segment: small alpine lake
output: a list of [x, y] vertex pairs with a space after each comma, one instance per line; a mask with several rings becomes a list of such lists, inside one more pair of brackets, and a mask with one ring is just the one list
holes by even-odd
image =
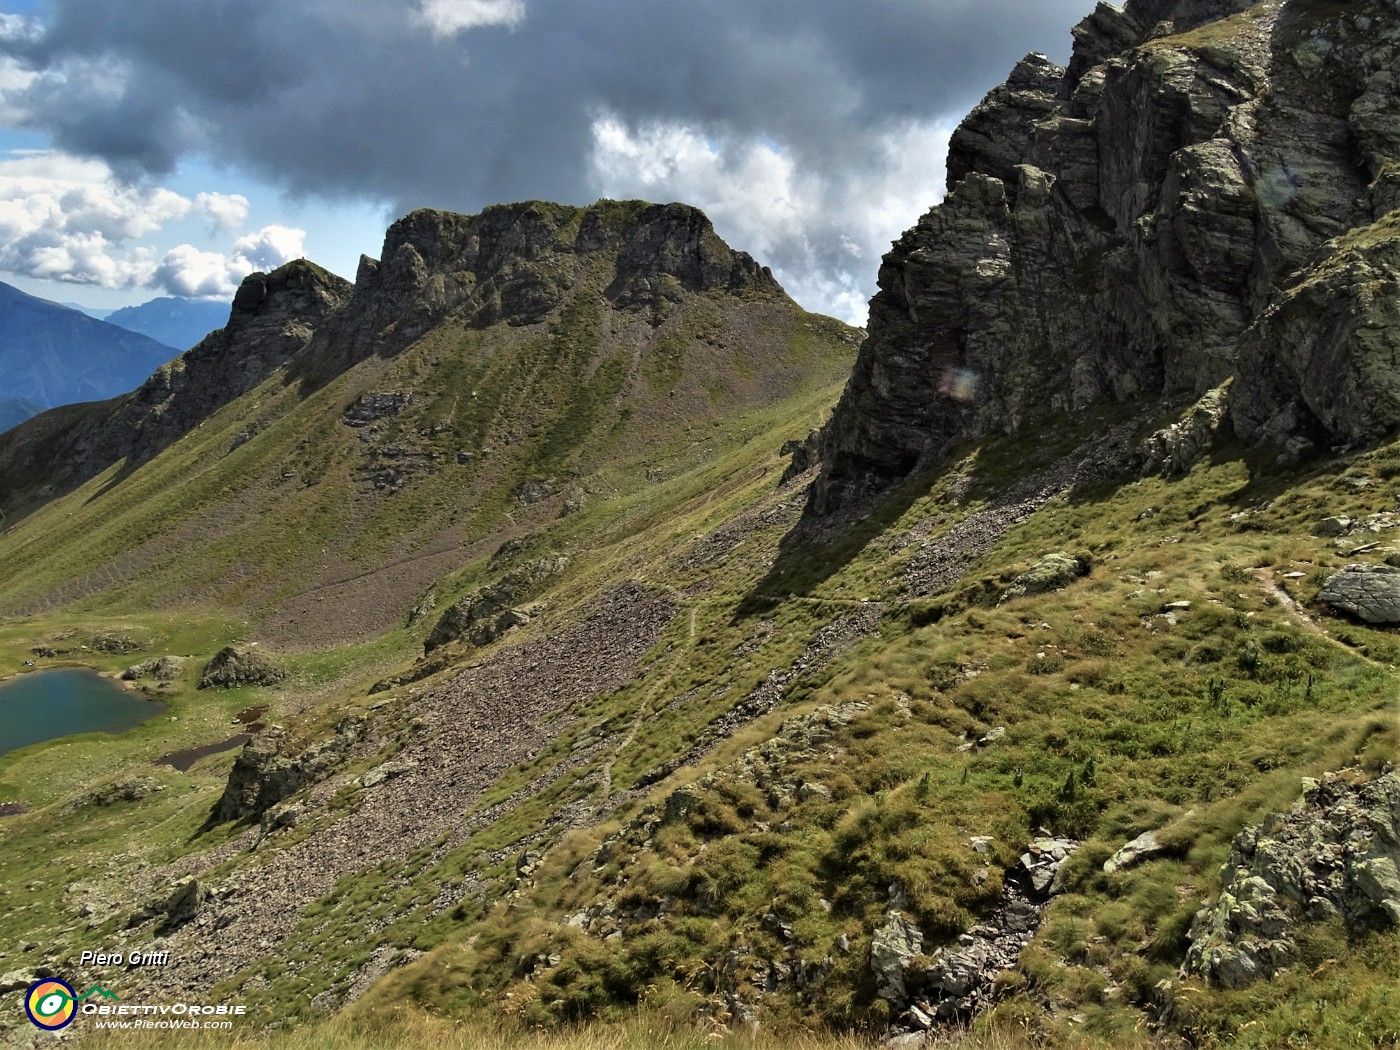
[[0, 755], [43, 741], [76, 734], [98, 732], [117, 734], [133, 728], [166, 710], [167, 705], [149, 700], [90, 670], [69, 668], [34, 672], [0, 683]]

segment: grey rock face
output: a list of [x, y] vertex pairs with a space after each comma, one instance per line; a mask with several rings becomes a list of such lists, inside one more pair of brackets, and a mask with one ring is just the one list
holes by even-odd
[[1400, 425], [1400, 212], [1327, 244], [1274, 301], [1243, 341], [1237, 402], [1237, 429], [1247, 438], [1281, 444], [1294, 434], [1313, 438], [1318, 445], [1359, 444], [1379, 440]]
[[[883, 261], [868, 333], [846, 391], [822, 438], [823, 472], [811, 495], [814, 512], [829, 513], [941, 460], [958, 441], [1018, 431], [1049, 415], [1158, 393], [1199, 396], [1235, 374], [1228, 405], [1239, 434], [1284, 446], [1305, 431], [1332, 442], [1369, 440], [1400, 424], [1395, 219], [1375, 219], [1400, 193], [1391, 187], [1400, 128], [1392, 70], [1400, 66], [1400, 17], [1381, 0], [1323, 7], [1294, 0], [1207, 2], [1203, 0], [1140, 0], [1119, 11], [1103, 4], [1076, 28], [1074, 56], [1065, 71], [1033, 55], [975, 109], [951, 139], [948, 197], [903, 235]], [[1198, 456], [1223, 418], [1217, 401], [1144, 448], [1151, 469], [1180, 474]]]
[[1272, 814], [1260, 826], [1243, 831], [1235, 840], [1218, 901], [1197, 914], [1190, 933], [1191, 943], [1183, 971], [1232, 989], [1269, 977], [1290, 964], [1296, 956], [1295, 931], [1299, 922], [1341, 918], [1351, 932], [1385, 928], [1400, 922], [1400, 779], [1393, 771], [1361, 786], [1332, 773], [1321, 783], [1313, 782], [1290, 814]]
[[1355, 564], [1328, 578], [1318, 596], [1319, 600], [1341, 611], [1372, 624], [1400, 624], [1400, 569], [1390, 565], [1363, 565]]
[[906, 976], [912, 962], [922, 952], [923, 934], [907, 916], [897, 911], [890, 911], [883, 926], [875, 932], [872, 940], [870, 962], [876, 985], [877, 995], [889, 1002], [902, 1005], [908, 997]]

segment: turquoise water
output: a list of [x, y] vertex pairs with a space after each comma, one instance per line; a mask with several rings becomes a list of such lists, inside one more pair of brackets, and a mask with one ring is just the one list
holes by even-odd
[[134, 727], [167, 709], [165, 705], [143, 699], [139, 693], [129, 691], [91, 671], [75, 669], [59, 669], [27, 674], [0, 684], [0, 755], [42, 741], [79, 733], [98, 732], [119, 733]]

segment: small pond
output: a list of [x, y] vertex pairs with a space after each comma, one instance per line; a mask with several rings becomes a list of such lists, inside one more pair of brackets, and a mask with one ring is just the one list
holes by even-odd
[[128, 690], [94, 672], [80, 669], [57, 669], [26, 674], [0, 684], [0, 755], [46, 740], [75, 734], [95, 732], [119, 733], [128, 730], [165, 711], [166, 705], [145, 699], [140, 693]]

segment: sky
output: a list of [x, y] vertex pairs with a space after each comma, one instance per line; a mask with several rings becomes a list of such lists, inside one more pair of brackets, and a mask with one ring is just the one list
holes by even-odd
[[390, 221], [419, 206], [474, 212], [492, 203], [536, 198], [583, 205], [601, 197], [686, 201], [704, 209], [728, 243], [767, 264], [801, 305], [863, 325], [881, 257], [892, 240], [942, 197], [947, 139], [961, 117], [1029, 51], [1068, 61], [1072, 26], [1095, 7], [1095, 0], [0, 0], [0, 280], [53, 300], [109, 309], [166, 294], [229, 299], [242, 277], [303, 255], [352, 280], [361, 253], [377, 256]]

